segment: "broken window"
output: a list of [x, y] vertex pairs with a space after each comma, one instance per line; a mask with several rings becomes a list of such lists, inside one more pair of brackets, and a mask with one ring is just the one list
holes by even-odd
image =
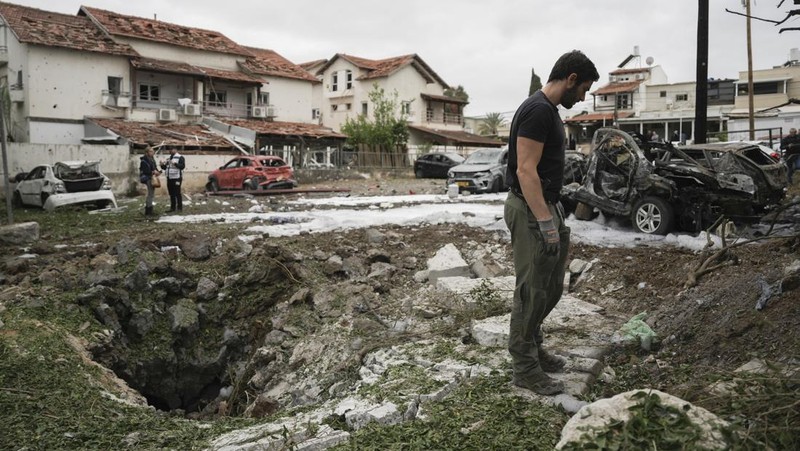
[[122, 77], [108, 76], [108, 88], [109, 94], [115, 97], [119, 96], [121, 92], [122, 82]]
[[227, 105], [227, 98], [226, 91], [211, 91], [208, 96], [208, 105], [214, 106], [223, 107]]
[[156, 84], [139, 83], [139, 100], [157, 102], [160, 100], [160, 86]]

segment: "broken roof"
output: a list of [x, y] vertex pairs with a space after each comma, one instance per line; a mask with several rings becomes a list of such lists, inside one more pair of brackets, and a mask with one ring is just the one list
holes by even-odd
[[205, 126], [197, 124], [163, 124], [127, 121], [122, 119], [100, 118], [86, 118], [90, 121], [129, 141], [132, 145], [144, 146], [146, 145], [168, 147], [193, 148], [200, 149], [205, 148], [226, 149], [235, 150], [235, 146], [222, 136], [211, 131]]
[[424, 78], [429, 82], [438, 82], [445, 88], [449, 88], [449, 85], [416, 54], [411, 54], [378, 60], [374, 60], [338, 53], [317, 70], [317, 74], [324, 72], [336, 59], [340, 58], [344, 59], [359, 68], [367, 71], [367, 73], [357, 78], [357, 80], [367, 80], [389, 76], [407, 65], [411, 65]]
[[609, 83], [591, 93], [593, 95], [603, 95], [621, 93], [626, 93], [636, 91], [643, 80], [635, 80], [633, 81], [619, 82], [615, 82]]
[[258, 134], [267, 135], [292, 136], [302, 136], [316, 139], [321, 138], [330, 138], [347, 139], [346, 135], [338, 133], [328, 128], [319, 125], [313, 124], [290, 122], [255, 120], [246, 120], [242, 119], [236, 120], [222, 118], [218, 120], [226, 124], [248, 129], [254, 131]]
[[430, 135], [446, 143], [464, 146], [485, 146], [500, 147], [506, 144], [501, 141], [487, 137], [470, 133], [464, 131], [431, 129], [431, 128], [409, 124], [408, 129], [415, 130]]
[[[564, 120], [564, 122], [571, 123], [593, 122], [606, 121], [614, 121], [614, 112], [605, 112], [601, 113], [595, 112], [594, 113], [582, 114], [574, 116]], [[630, 112], [617, 112], [617, 119], [627, 118], [633, 114]]]
[[218, 79], [257, 84], [261, 85], [264, 81], [257, 78], [241, 72], [231, 71], [196, 66], [186, 63], [184, 63], [146, 58], [136, 58], [131, 60], [131, 65], [136, 69], [189, 75], [214, 78]]
[[319, 60], [315, 60], [301, 63], [297, 64], [303, 69], [308, 71], [317, 66], [320, 66], [325, 64], [329, 61], [326, 59], [317, 59]]
[[152, 41], [200, 50], [247, 56], [252, 56], [247, 50], [217, 31], [207, 30], [179, 25], [161, 21], [120, 14], [114, 12], [86, 6], [82, 6], [78, 14], [87, 16], [106, 32], [111, 35], [128, 37]]
[[19, 41], [25, 43], [116, 55], [131, 56], [139, 55], [130, 46], [116, 42], [100, 30], [87, 18], [56, 13], [28, 7], [5, 3], [0, 3], [0, 14]]
[[441, 95], [434, 95], [422, 93], [420, 94], [423, 99], [429, 100], [440, 101], [446, 103], [468, 104], [469, 101], [458, 99], [458, 98]]
[[250, 47], [244, 47], [255, 56], [248, 59], [239, 65], [248, 72], [255, 74], [296, 79], [310, 81], [316, 83], [320, 81], [302, 67], [291, 62], [273, 50]]

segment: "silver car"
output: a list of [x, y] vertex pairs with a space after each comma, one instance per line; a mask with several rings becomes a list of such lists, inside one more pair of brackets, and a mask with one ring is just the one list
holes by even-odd
[[508, 162], [508, 148], [485, 148], [479, 149], [470, 154], [462, 164], [452, 167], [448, 172], [447, 186], [457, 184], [460, 193], [465, 191], [475, 193], [491, 192], [496, 193], [507, 189], [506, 176], [506, 170]]

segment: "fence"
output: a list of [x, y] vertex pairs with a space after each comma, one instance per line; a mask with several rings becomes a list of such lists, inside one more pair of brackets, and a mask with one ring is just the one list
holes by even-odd
[[295, 146], [283, 146], [279, 148], [266, 148], [261, 150], [259, 154], [280, 156], [290, 165], [297, 169], [339, 169], [352, 168], [375, 169], [398, 169], [409, 168], [414, 160], [410, 156], [409, 149], [403, 145], [392, 148], [373, 147], [364, 145], [353, 148], [337, 148], [333, 147], [302, 149]]

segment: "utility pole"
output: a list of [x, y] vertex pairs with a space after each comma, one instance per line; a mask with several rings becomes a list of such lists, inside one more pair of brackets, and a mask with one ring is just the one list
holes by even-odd
[[5, 119], [4, 88], [0, 90], [0, 147], [2, 150], [2, 156], [4, 180], [4, 186], [8, 219], [8, 224], [10, 225], [14, 223], [12, 202], [12, 196], [13, 196], [10, 185], [10, 176], [8, 168], [7, 148], [5, 126]]
[[708, 50], [709, 16], [709, 0], [699, 0], [698, 5], [697, 48], [696, 77], [695, 112], [695, 118], [694, 141], [700, 144], [706, 143], [707, 139], [708, 69]]
[[753, 81], [752, 47], [751, 34], [751, 4], [750, 0], [742, 0], [745, 2], [746, 10], [746, 33], [747, 47], [748, 69], [748, 100], [749, 122], [749, 139], [754, 142], [755, 139], [755, 126], [753, 90], [754, 90]]

